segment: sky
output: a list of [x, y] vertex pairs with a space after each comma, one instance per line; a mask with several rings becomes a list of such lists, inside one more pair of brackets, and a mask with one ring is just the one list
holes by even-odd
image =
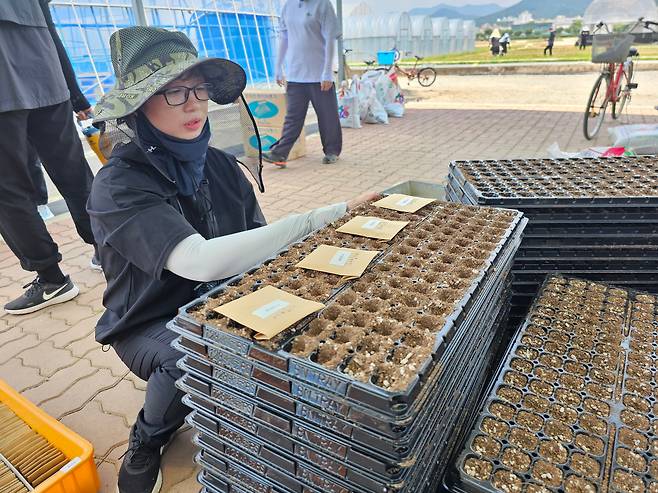
[[[488, 3], [496, 3], [504, 7], [506, 7], [517, 3], [521, 0], [367, 0], [373, 10], [378, 11], [383, 13], [395, 11], [407, 11], [413, 8], [420, 7], [432, 7], [441, 3], [453, 5], [479, 4]], [[343, 0], [343, 4], [346, 16], [356, 5], [360, 4], [360, 0]]]

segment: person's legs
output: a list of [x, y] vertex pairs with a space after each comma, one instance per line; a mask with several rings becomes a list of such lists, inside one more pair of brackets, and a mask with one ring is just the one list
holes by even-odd
[[0, 112], [0, 177], [0, 232], [10, 248], [19, 260], [22, 268], [29, 271], [39, 271], [55, 266], [62, 260], [57, 246], [48, 232], [44, 223], [37, 211], [37, 205], [34, 199], [34, 188], [28, 170], [28, 143], [27, 132], [29, 111]]
[[293, 146], [299, 137], [303, 129], [310, 99], [310, 94], [308, 90], [308, 84], [289, 82], [286, 89], [287, 101], [287, 111], [282, 132], [281, 138], [271, 147], [270, 152], [286, 160]]
[[53, 182], [64, 198], [70, 212], [79, 236], [88, 244], [95, 244], [89, 218], [86, 209], [86, 203], [90, 192], [93, 175], [85, 157], [80, 139], [75, 128], [71, 103], [67, 102], [31, 111], [28, 120], [28, 134], [30, 142], [35, 148], [45, 168]]
[[334, 84], [329, 91], [321, 91], [320, 84], [312, 84], [310, 88], [311, 101], [318, 118], [319, 131], [325, 156], [340, 156], [342, 149], [342, 129], [340, 123], [336, 94]]
[[182, 371], [176, 367], [176, 362], [182, 355], [169, 345], [177, 335], [166, 328], [167, 320], [162, 320], [116, 341], [112, 345], [119, 357], [135, 375], [147, 382], [145, 402], [131, 431], [129, 447], [120, 470], [118, 484], [120, 493], [138, 491], [159, 491], [161, 480], [160, 466], [161, 449], [169, 440], [173, 434], [184, 422], [184, 418], [191, 411], [182, 402], [183, 392], [174, 387], [176, 380], [182, 376]]
[[176, 367], [176, 362], [183, 356], [169, 345], [177, 335], [165, 327], [167, 321], [163, 320], [133, 334], [118, 340], [112, 345], [120, 358], [136, 376], [147, 382], [145, 403], [136, 420], [135, 427], [141, 440], [149, 445], [160, 447], [167, 443], [172, 434], [182, 425], [185, 417], [190, 411], [181, 401], [184, 394], [175, 387], [175, 381], [182, 376], [182, 371]]
[[48, 191], [40, 159], [35, 149], [29, 144], [28, 151], [28, 170], [34, 189], [34, 197], [37, 205], [44, 205], [48, 204]]

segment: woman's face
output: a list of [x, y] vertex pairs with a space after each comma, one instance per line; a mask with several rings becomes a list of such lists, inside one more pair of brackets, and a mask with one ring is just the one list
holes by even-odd
[[194, 139], [200, 135], [206, 122], [208, 111], [208, 101], [199, 101], [192, 90], [190, 91], [187, 101], [183, 104], [176, 106], [169, 105], [162, 92], [180, 87], [194, 88], [206, 82], [200, 75], [185, 75], [169, 83], [157, 94], [148, 99], [141, 108], [151, 124], [159, 130], [168, 135], [179, 139], [190, 140]]

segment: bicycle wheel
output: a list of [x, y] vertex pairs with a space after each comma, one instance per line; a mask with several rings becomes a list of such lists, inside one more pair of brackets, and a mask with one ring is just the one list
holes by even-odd
[[430, 67], [426, 67], [419, 70], [417, 74], [417, 78], [420, 85], [424, 87], [428, 87], [432, 85], [435, 81], [437, 76], [435, 69]]
[[609, 101], [608, 95], [609, 79], [609, 74], [601, 74], [595, 83], [591, 92], [588, 102], [584, 118], [584, 126], [583, 128], [586, 139], [591, 140], [598, 134], [603, 122]]
[[631, 97], [631, 85], [633, 78], [633, 63], [631, 62], [628, 66], [627, 71], [625, 70], [621, 78], [619, 91], [620, 95], [617, 103], [613, 107], [613, 118], [618, 119], [622, 115], [625, 108]]

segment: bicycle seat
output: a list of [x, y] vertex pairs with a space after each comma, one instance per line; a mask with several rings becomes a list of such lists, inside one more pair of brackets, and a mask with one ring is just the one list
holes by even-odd
[[639, 52], [636, 47], [631, 47], [629, 52], [629, 56], [632, 57], [634, 57], [639, 56]]
[[416, 55], [415, 56], [416, 60], [420, 61], [420, 59], [421, 61], [424, 57]]

